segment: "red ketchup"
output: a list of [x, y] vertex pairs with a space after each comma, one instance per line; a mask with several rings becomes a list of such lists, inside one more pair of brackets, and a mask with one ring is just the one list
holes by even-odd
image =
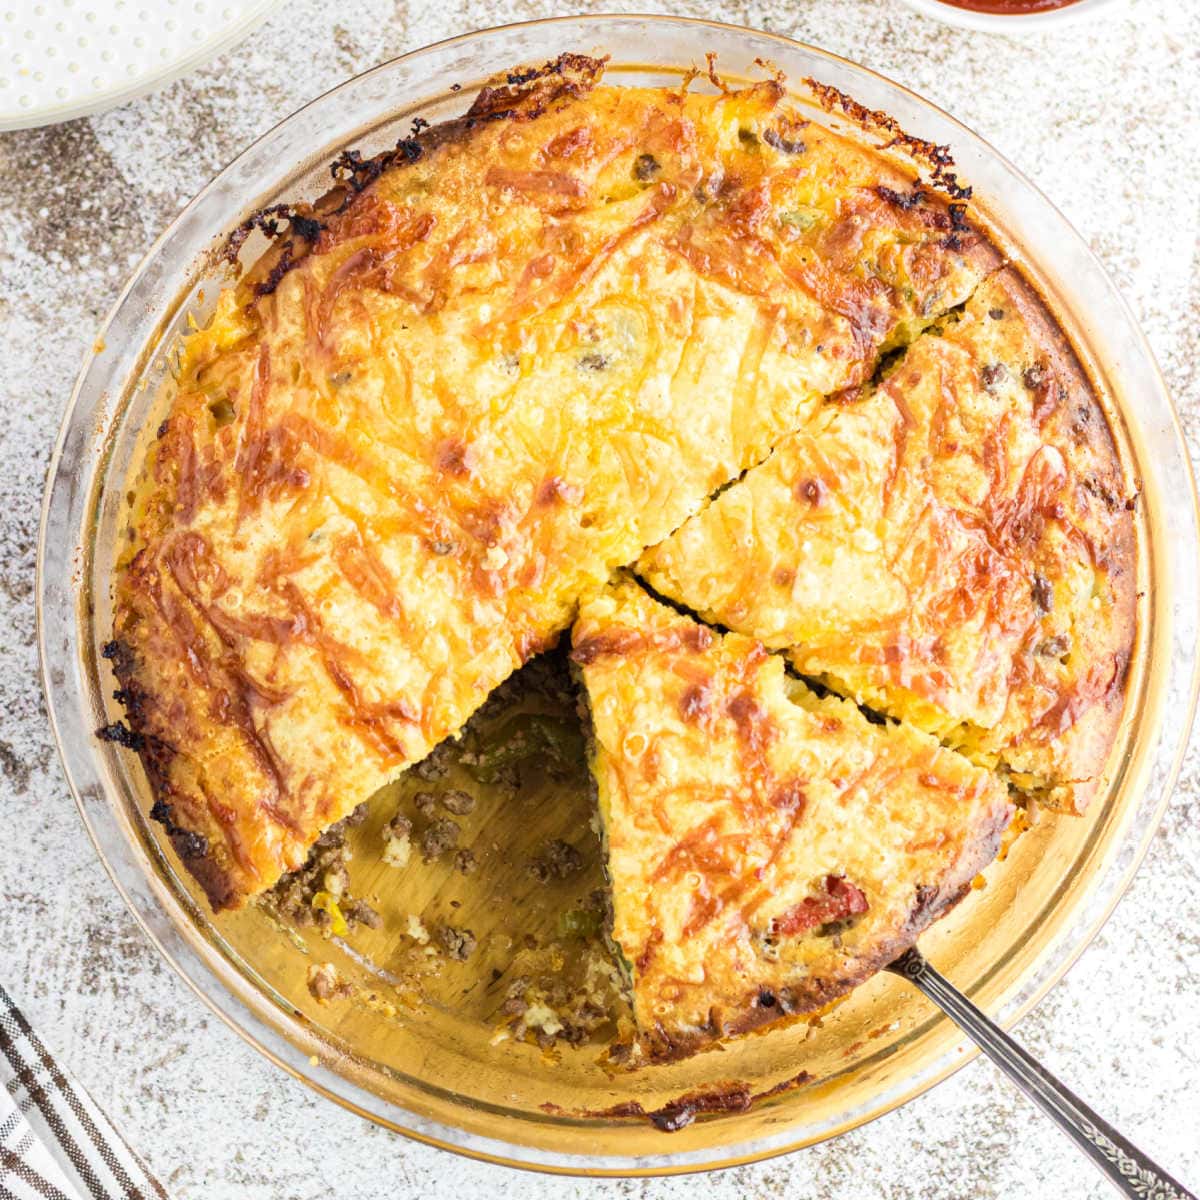
[[1063, 8], [1077, 2], [1077, 0], [941, 0], [941, 3], [954, 7], [983, 13], [1001, 15], [1018, 15], [1033, 14]]

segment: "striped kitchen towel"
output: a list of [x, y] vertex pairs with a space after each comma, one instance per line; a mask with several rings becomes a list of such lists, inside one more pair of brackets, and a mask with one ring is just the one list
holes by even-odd
[[2, 985], [0, 988], [0, 1128], [0, 1200], [166, 1200], [166, 1192], [79, 1084], [55, 1060]]

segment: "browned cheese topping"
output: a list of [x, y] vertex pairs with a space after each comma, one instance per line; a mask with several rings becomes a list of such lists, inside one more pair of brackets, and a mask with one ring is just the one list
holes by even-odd
[[719, 623], [784, 651], [797, 671], [943, 739], [1051, 806], [1081, 811], [1098, 786], [1119, 720], [1133, 641], [1137, 573], [1130, 494], [1107, 422], [1082, 370], [1043, 306], [1014, 269], [1006, 268], [986, 279], [963, 309], [918, 338], [878, 384], [834, 399], [778, 444], [769, 458], [641, 560], [638, 569], [657, 590]]
[[971, 879], [994, 857], [1013, 810], [1000, 779], [910, 727], [870, 724], [851, 701], [819, 696], [784, 672], [784, 661], [751, 639], [735, 634], [718, 635], [652, 599], [627, 578], [583, 606], [573, 639], [594, 727], [593, 759], [613, 891], [613, 936], [631, 975], [635, 1015], [644, 1049], [653, 1058], [679, 1057], [712, 1040], [823, 1006], [892, 960], [969, 890]]
[[[155, 811], [216, 908], [237, 906], [302, 864], [317, 835], [457, 730], [509, 673], [556, 639], [610, 575], [700, 511], [707, 498], [823, 409], [824, 397], [867, 383], [880, 357], [966, 299], [998, 258], [955, 207], [920, 189], [885, 157], [798, 115], [777, 80], [734, 91], [645, 90], [601, 85], [601, 63], [573, 56], [484, 91], [465, 119], [418, 133], [378, 160], [342, 156], [338, 186], [318, 204], [259, 218], [287, 228], [258, 266], [220, 296], [213, 319], [186, 340], [167, 418], [136, 488], [132, 544], [118, 571], [113, 656], [130, 725], [156, 794]], [[449, 815], [425, 856], [455, 850]]]

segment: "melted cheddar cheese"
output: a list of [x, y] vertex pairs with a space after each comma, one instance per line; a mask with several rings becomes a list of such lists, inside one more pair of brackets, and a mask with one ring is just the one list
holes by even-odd
[[1133, 634], [1135, 593], [1132, 519], [1119, 461], [1104, 415], [1068, 347], [1018, 274], [1008, 267], [984, 281], [962, 312], [917, 339], [880, 383], [826, 404], [776, 447], [770, 458], [639, 561], [639, 570], [656, 589], [714, 621], [783, 650], [798, 672], [947, 741], [1051, 805], [1080, 811], [1097, 786], [1120, 714]]
[[965, 299], [996, 261], [995, 252], [946, 205], [879, 156], [793, 112], [778, 81], [715, 94], [601, 86], [599, 63], [568, 55], [540, 72], [485, 90], [465, 119], [417, 134], [374, 162], [344, 157], [338, 187], [314, 206], [290, 211], [290, 230], [252, 272], [220, 297], [212, 321], [185, 341], [176, 393], [136, 494], [133, 550], [118, 570], [113, 660], [156, 797], [155, 811], [215, 907], [237, 906], [301, 864], [318, 834], [455, 731], [511, 671], [554, 640], [611, 574], [699, 511], [706, 499], [820, 410], [825, 395], [866, 382], [880, 357]]

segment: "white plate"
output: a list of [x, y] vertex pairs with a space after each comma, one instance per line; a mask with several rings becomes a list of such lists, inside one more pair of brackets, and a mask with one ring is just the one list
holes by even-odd
[[277, 0], [33, 0], [0, 0], [0, 131], [54, 123], [98, 112], [172, 81], [240, 40], [281, 1]]

